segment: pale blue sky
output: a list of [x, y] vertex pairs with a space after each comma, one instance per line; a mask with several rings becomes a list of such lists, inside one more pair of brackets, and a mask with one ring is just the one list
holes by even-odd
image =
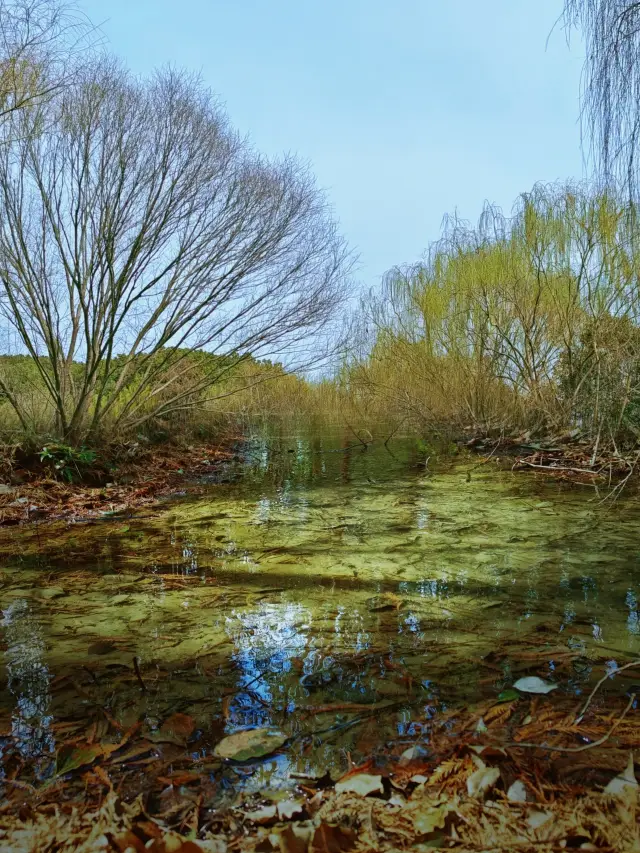
[[290, 150], [310, 162], [321, 186], [325, 187], [345, 235], [362, 260], [358, 276], [365, 286], [376, 285], [384, 271], [395, 264], [417, 260], [439, 232], [443, 214], [457, 210], [462, 217], [476, 219], [486, 198], [509, 209], [517, 196], [537, 182], [582, 177], [578, 105], [582, 50], [575, 38], [570, 50], [560, 27], [547, 39], [561, 10], [562, 0], [263, 0], [80, 0], [80, 5], [102, 29], [112, 50], [140, 73], [169, 62], [198, 71], [226, 105], [233, 123], [268, 155]]

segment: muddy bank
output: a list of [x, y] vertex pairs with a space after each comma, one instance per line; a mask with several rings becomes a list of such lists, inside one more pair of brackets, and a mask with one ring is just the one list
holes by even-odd
[[533, 438], [530, 432], [515, 436], [489, 436], [485, 434], [466, 436], [458, 442], [459, 447], [484, 457], [480, 463], [491, 462], [516, 470], [570, 483], [583, 484], [604, 488], [604, 495], [612, 499], [618, 496], [624, 488], [637, 482], [637, 467], [640, 460], [640, 451], [620, 451], [614, 446], [583, 437], [578, 429], [561, 435]]
[[198, 494], [202, 492], [202, 481], [214, 482], [224, 478], [226, 468], [238, 455], [239, 440], [227, 438], [219, 442], [182, 446], [169, 444], [109, 450], [104, 457], [98, 457], [99, 464], [81, 472], [81, 477], [74, 472], [74, 481], [68, 482], [53, 476], [52, 468], [35, 457], [20, 460], [4, 458], [0, 470], [0, 526], [23, 525], [49, 519], [67, 519], [74, 521], [104, 517], [140, 507], [174, 494]]

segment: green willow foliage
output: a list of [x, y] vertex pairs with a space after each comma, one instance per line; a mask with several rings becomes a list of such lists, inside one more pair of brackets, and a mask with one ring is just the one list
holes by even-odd
[[371, 297], [364, 310], [376, 333], [369, 354], [351, 367], [349, 382], [371, 405], [430, 426], [450, 425], [459, 428], [552, 430], [578, 426], [588, 433], [623, 442], [635, 441], [640, 429], [640, 287], [640, 228], [636, 208], [606, 194], [592, 194], [585, 186], [537, 186], [519, 199], [510, 219], [496, 208], [487, 205], [476, 228], [452, 219], [423, 263], [390, 271], [381, 297]]

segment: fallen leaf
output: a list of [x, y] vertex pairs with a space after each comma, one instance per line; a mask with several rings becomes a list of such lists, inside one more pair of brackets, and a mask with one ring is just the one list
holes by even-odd
[[629, 792], [632, 789], [637, 789], [638, 785], [634, 771], [634, 762], [633, 753], [630, 753], [628, 764], [624, 771], [619, 775], [612, 779], [604, 789], [604, 793], [615, 796]]
[[294, 816], [301, 813], [304, 807], [304, 802], [297, 800], [285, 800], [277, 803], [277, 809], [278, 815], [281, 820], [289, 820]]
[[473, 797], [478, 797], [482, 795], [495, 785], [500, 775], [499, 769], [487, 767], [481, 759], [473, 755], [474, 762], [478, 768], [466, 779], [467, 788], [469, 795]]
[[499, 702], [509, 702], [520, 699], [519, 693], [513, 689], [509, 688], [498, 694], [497, 700]]
[[125, 753], [115, 756], [110, 759], [110, 764], [125, 763], [131, 760], [147, 753], [152, 749], [155, 749], [154, 744], [145, 740], [137, 744], [131, 746]]
[[179, 745], [184, 745], [195, 728], [195, 722], [193, 718], [187, 715], [180, 713], [176, 713], [167, 718], [162, 724], [158, 732], [155, 732], [148, 735], [148, 739], [156, 743], [173, 743]]
[[227, 853], [227, 845], [225, 841], [221, 839], [210, 839], [206, 840], [199, 840], [198, 845], [204, 853]]
[[425, 808], [420, 808], [417, 815], [413, 819], [413, 825], [416, 832], [420, 835], [427, 835], [438, 829], [444, 828], [447, 816], [452, 811], [454, 811], [453, 807], [448, 804], [443, 804], [438, 806], [429, 806]]
[[260, 758], [273, 752], [285, 744], [288, 738], [283, 732], [262, 728], [243, 731], [227, 737], [220, 741], [215, 748], [214, 753], [221, 758], [237, 761], [244, 761], [254, 758]]
[[558, 685], [550, 682], [547, 682], [536, 676], [520, 678], [513, 686], [516, 689], [522, 692], [537, 694], [546, 694], [558, 688]]
[[314, 827], [311, 821], [299, 823], [290, 824], [278, 834], [278, 839], [281, 853], [307, 853], [309, 847], [309, 843], [314, 833]]
[[277, 812], [275, 804], [270, 806], [266, 806], [252, 812], [245, 813], [245, 818], [253, 823], [260, 824], [266, 824], [275, 820]]
[[316, 829], [311, 842], [309, 853], [342, 853], [350, 850], [355, 846], [356, 840], [356, 835], [354, 831], [346, 827], [334, 826], [329, 824], [323, 823]]
[[417, 744], [403, 751], [400, 757], [400, 763], [404, 764], [424, 758], [428, 755], [427, 750], [421, 745]]
[[512, 783], [507, 792], [507, 799], [512, 802], [527, 802], [527, 793], [526, 788], [522, 780], [518, 779]]
[[495, 757], [508, 755], [507, 754], [503, 747], [495, 747], [489, 744], [471, 744], [467, 747], [478, 757], [487, 753], [489, 757], [493, 756]]
[[94, 744], [83, 747], [79, 747], [72, 750], [63, 758], [62, 763], [60, 763], [60, 756], [58, 756], [57, 774], [62, 775], [84, 766], [92, 764], [98, 757], [104, 756], [104, 748], [99, 744]]
[[534, 809], [529, 812], [526, 823], [533, 829], [537, 829], [553, 817], [553, 814], [549, 812], [544, 812]]
[[144, 842], [130, 830], [129, 830], [124, 833], [118, 835], [113, 838], [113, 842], [120, 853], [126, 853], [126, 851], [135, 851], [135, 853], [145, 853], [146, 848]]
[[339, 781], [335, 785], [335, 790], [337, 794], [349, 792], [358, 794], [364, 797], [374, 793], [384, 793], [381, 775], [373, 775], [365, 773], [361, 773], [344, 779]]

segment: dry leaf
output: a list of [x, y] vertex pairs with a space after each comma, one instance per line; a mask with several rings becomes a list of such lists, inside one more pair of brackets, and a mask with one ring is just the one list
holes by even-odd
[[443, 804], [438, 806], [430, 806], [419, 810], [417, 815], [413, 819], [413, 825], [416, 832], [420, 835], [427, 835], [438, 829], [444, 828], [447, 816], [451, 812], [456, 810], [448, 804]]
[[216, 745], [214, 752], [218, 757], [238, 761], [244, 761], [254, 758], [260, 758], [273, 752], [282, 746], [288, 739], [286, 735], [278, 731], [267, 729], [254, 729], [243, 731], [225, 738]]
[[604, 790], [604, 794], [617, 795], [627, 793], [633, 789], [637, 789], [638, 785], [634, 771], [634, 762], [633, 753], [630, 753], [629, 760], [627, 766], [623, 772], [610, 781]]
[[364, 797], [374, 793], [383, 793], [384, 790], [381, 776], [362, 773], [342, 779], [335, 784], [335, 791], [339, 794], [347, 792], [359, 794]]
[[[62, 775], [84, 766], [91, 764], [99, 757], [104, 756], [104, 748], [99, 744], [94, 744], [74, 749], [63, 758], [62, 763], [58, 763], [57, 774]], [[60, 762], [60, 756], [58, 756], [58, 762]]]
[[537, 829], [553, 817], [553, 814], [549, 812], [543, 812], [533, 808], [529, 813], [526, 821], [529, 826], [534, 829]]
[[405, 764], [425, 758], [426, 750], [421, 745], [415, 745], [403, 751], [400, 757], [400, 764]]
[[486, 768], [476, 770], [467, 780], [467, 789], [470, 796], [476, 797], [482, 795], [495, 785], [500, 776], [500, 772], [498, 768]]
[[289, 825], [278, 834], [278, 840], [281, 853], [307, 853], [309, 847], [309, 843], [314, 833], [314, 825], [310, 822], [300, 822]]
[[289, 820], [294, 816], [301, 813], [304, 808], [304, 802], [297, 800], [285, 800], [278, 803], [277, 808], [278, 815], [281, 820]]
[[275, 804], [270, 806], [266, 806], [260, 809], [250, 812], [245, 813], [246, 819], [257, 824], [266, 824], [275, 820], [277, 812]]
[[311, 842], [309, 853], [342, 853], [351, 850], [356, 844], [356, 834], [352, 829], [323, 823], [316, 829]]
[[159, 731], [148, 735], [148, 739], [157, 743], [173, 743], [177, 745], [185, 745], [189, 737], [195, 729], [195, 722], [192, 717], [181, 713], [176, 713], [167, 718], [163, 723]]
[[527, 793], [526, 788], [522, 780], [518, 779], [512, 783], [507, 792], [507, 799], [512, 802], [526, 802], [527, 798]]
[[547, 682], [536, 676], [530, 676], [519, 679], [514, 685], [514, 688], [522, 692], [537, 694], [546, 694], [558, 688], [558, 685], [550, 682]]

